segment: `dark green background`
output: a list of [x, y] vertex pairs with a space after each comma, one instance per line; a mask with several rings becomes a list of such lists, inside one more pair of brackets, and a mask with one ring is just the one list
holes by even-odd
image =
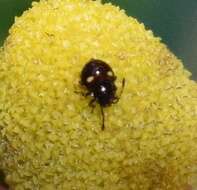
[[[185, 65], [193, 74], [193, 78], [197, 80], [197, 0], [111, 0], [112, 3], [118, 5], [126, 10], [128, 14], [134, 17], [138, 18], [139, 21], [144, 22], [147, 28], [152, 29], [155, 35], [161, 37], [162, 39], [175, 54], [181, 59], [182, 59]], [[8, 33], [8, 29], [14, 21], [14, 16], [22, 14], [23, 10], [27, 9], [31, 4], [32, 0], [0, 0], [0, 44], [2, 45], [4, 40]]]

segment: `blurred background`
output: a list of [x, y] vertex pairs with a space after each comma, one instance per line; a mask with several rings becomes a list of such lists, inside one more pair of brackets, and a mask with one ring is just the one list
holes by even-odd
[[[197, 0], [102, 0], [105, 2], [111, 2], [117, 5], [126, 10], [127, 14], [136, 18], [141, 22], [145, 24], [147, 29], [151, 29], [156, 36], [160, 36], [163, 42], [167, 44], [169, 48], [176, 54], [178, 58], [182, 59], [186, 68], [191, 71], [193, 75], [193, 79], [197, 80]], [[20, 16], [23, 11], [31, 7], [32, 0], [0, 0], [0, 45], [2, 45], [4, 40], [8, 34], [9, 27], [13, 24], [15, 16]]]

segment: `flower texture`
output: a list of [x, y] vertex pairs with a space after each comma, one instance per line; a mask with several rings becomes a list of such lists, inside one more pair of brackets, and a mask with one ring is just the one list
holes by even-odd
[[[104, 4], [99, 1], [83, 0], [42, 0], [38, 2], [34, 2], [31, 9], [25, 11], [21, 17], [15, 19], [15, 23], [10, 29], [8, 38], [0, 52], [0, 165], [6, 176], [6, 181], [12, 189], [21, 190], [25, 189], [62, 190], [178, 190], [187, 183], [197, 162], [197, 84], [189, 78], [190, 74], [183, 66], [182, 62], [173, 55], [162, 42], [134, 18], [127, 16], [123, 10], [109, 3]], [[101, 130], [102, 120], [98, 102], [93, 114], [88, 104], [92, 97], [85, 97], [75, 92], [87, 92], [79, 83], [81, 70], [91, 58], [103, 60], [111, 66], [116, 76], [117, 95], [121, 90], [121, 82], [124, 77], [126, 81], [125, 87], [119, 102], [104, 109], [105, 117], [105, 131]]]

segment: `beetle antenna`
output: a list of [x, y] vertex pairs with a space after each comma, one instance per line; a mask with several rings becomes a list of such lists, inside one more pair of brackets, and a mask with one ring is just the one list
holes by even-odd
[[123, 92], [125, 85], [125, 78], [123, 78], [122, 82], [122, 86], [119, 97], [115, 97], [114, 101], [111, 103], [115, 104], [118, 103], [119, 100]]
[[105, 117], [103, 109], [103, 108], [100, 104], [102, 118], [102, 128], [100, 129], [104, 130], [105, 128]]
[[122, 83], [122, 87], [120, 93], [119, 98], [119, 100], [123, 92], [125, 85], [125, 78], [123, 78]]

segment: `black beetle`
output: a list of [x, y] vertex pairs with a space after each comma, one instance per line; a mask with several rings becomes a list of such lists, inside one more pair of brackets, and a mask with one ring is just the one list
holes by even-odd
[[[86, 87], [88, 91], [85, 95], [86, 96], [91, 95], [93, 98], [88, 105], [94, 108], [95, 104], [93, 104], [97, 101], [100, 106], [102, 115], [102, 130], [104, 130], [105, 126], [105, 121], [103, 107], [106, 107], [118, 102], [121, 96], [117, 97], [116, 94], [117, 88], [115, 84], [116, 77], [112, 69], [108, 64], [101, 60], [97, 59], [92, 59], [87, 63], [86, 63], [81, 72], [81, 79], [80, 83], [81, 85]], [[125, 80], [123, 77], [122, 83], [122, 87], [120, 95], [121, 95], [125, 85]]]

